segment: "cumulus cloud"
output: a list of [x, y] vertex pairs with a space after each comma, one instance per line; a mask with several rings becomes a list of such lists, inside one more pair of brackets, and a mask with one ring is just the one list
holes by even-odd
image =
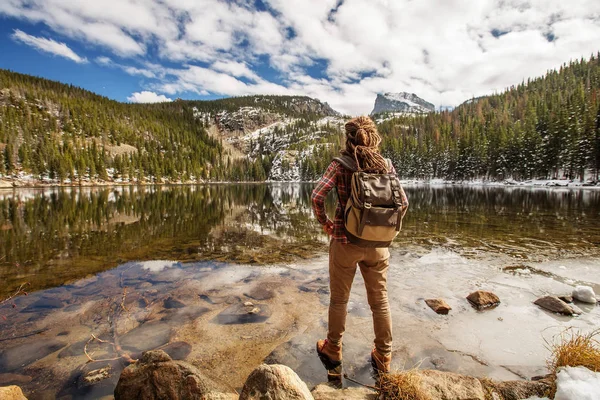
[[129, 101], [135, 103], [154, 103], [169, 102], [173, 101], [173, 100], [163, 95], [160, 95], [154, 92], [148, 91], [143, 91], [141, 92], [137, 92], [131, 93], [133, 94], [126, 99]]
[[87, 63], [87, 59], [78, 55], [64, 43], [55, 41], [54, 40], [30, 35], [20, 30], [16, 29], [11, 36], [15, 41], [23, 43], [40, 51], [48, 53], [69, 59], [78, 63]]
[[376, 92], [411, 91], [437, 105], [456, 105], [469, 98], [502, 90], [527, 78], [538, 76], [571, 60], [597, 52], [600, 41], [600, 1], [584, 0], [569, 3], [562, 0], [461, 0], [441, 2], [436, 0], [263, 0], [260, 10], [251, 6], [252, 2], [216, 0], [105, 0], [101, 2], [82, 2], [78, 0], [5, 0], [0, 3], [0, 14], [34, 22], [42, 22], [56, 32], [87, 44], [96, 45], [127, 61], [104, 65], [150, 79], [147, 88], [172, 95], [188, 92], [201, 94], [240, 95], [253, 93], [302, 94], [320, 98], [341, 111], [353, 114], [371, 111]]

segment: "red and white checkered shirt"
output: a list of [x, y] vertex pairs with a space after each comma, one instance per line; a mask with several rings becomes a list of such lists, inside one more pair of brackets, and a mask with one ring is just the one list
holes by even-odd
[[[343, 211], [345, 208], [350, 194], [353, 171], [346, 169], [338, 161], [332, 161], [312, 193], [312, 208], [317, 219], [322, 226], [326, 225], [329, 219], [326, 213], [324, 204], [326, 196], [333, 188], [337, 188], [338, 201], [333, 222], [333, 230], [332, 239], [344, 243], [348, 243], [344, 228]], [[403, 201], [407, 207], [408, 202], [403, 191]], [[393, 166], [391, 173], [396, 172]]]

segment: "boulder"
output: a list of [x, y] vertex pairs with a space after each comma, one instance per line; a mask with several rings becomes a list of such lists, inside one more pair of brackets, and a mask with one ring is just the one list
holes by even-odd
[[319, 384], [311, 392], [311, 393], [315, 400], [377, 400], [377, 393], [366, 388], [354, 388], [338, 389], [327, 384]]
[[592, 304], [596, 304], [597, 302], [596, 296], [594, 291], [592, 287], [586, 286], [577, 286], [572, 293], [572, 297], [577, 300], [583, 302]]
[[142, 399], [150, 400], [155, 399], [170, 399], [174, 400], [181, 399], [203, 399], [210, 400], [233, 399], [235, 395], [222, 392], [217, 388], [216, 384], [202, 374], [196, 367], [183, 361], [173, 361], [163, 350], [146, 351], [138, 362], [127, 367], [122, 373], [114, 392], [115, 400]]
[[27, 400], [27, 399], [24, 395], [20, 387], [16, 386], [12, 385], [14, 386], [0, 387], [0, 399], [5, 400]]
[[576, 314], [576, 310], [575, 310], [568, 304], [561, 300], [555, 296], [545, 296], [536, 300], [534, 303], [535, 304], [551, 312], [571, 316]]
[[442, 299], [426, 299], [425, 302], [430, 308], [438, 314], [447, 315], [448, 313], [452, 308]]
[[498, 296], [491, 292], [485, 291], [476, 291], [467, 296], [467, 300], [476, 308], [480, 310], [497, 306], [500, 302]]
[[306, 400], [313, 400], [313, 397], [306, 385], [293, 370], [286, 366], [282, 365], [269, 365], [263, 364], [254, 370], [247, 379], [242, 390], [239, 400], [260, 400], [267, 399]]

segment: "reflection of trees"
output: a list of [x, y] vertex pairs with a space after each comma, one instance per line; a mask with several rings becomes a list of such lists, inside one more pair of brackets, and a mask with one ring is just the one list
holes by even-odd
[[[63, 189], [36, 192], [18, 191], [0, 198], [0, 280], [8, 283], [0, 289], [0, 294], [6, 295], [24, 281], [31, 282], [33, 289], [61, 284], [66, 281], [111, 268], [127, 260], [150, 259], [166, 259], [189, 260], [214, 257], [224, 261], [264, 260], [264, 254], [281, 244], [280, 239], [295, 246], [315, 247], [324, 238], [312, 214], [310, 196], [313, 185], [304, 184], [238, 185], [97, 188], [93, 189]], [[399, 242], [432, 243], [444, 245], [446, 237], [453, 239], [463, 246], [478, 246], [477, 241], [505, 243], [512, 239], [511, 245], [527, 250], [531, 239], [543, 240], [552, 245], [568, 248], [597, 246], [600, 242], [600, 234], [597, 225], [600, 209], [600, 192], [592, 190], [534, 190], [521, 188], [443, 187], [406, 187], [411, 204]], [[329, 215], [333, 217], [336, 201], [333, 193], [328, 198], [327, 207]], [[250, 258], [244, 254], [249, 248], [254, 252]]]
[[481, 239], [501, 242], [509, 238], [518, 242], [513, 245], [522, 246], [526, 251], [529, 239], [540, 240], [565, 247], [590, 246], [600, 243], [600, 233], [596, 227], [596, 222], [600, 214], [600, 192], [593, 190], [577, 190], [473, 187], [455, 186], [433, 187], [405, 187], [411, 205], [403, 226], [407, 240], [414, 238], [449, 237], [459, 240], [464, 244]]
[[[36, 193], [18, 192], [0, 199], [0, 279], [17, 285], [23, 275], [35, 275], [32, 285], [37, 288], [110, 268], [125, 260], [162, 258], [191, 259], [205, 248], [226, 248], [230, 243], [222, 237], [214, 238], [211, 232], [215, 226], [226, 224], [239, 231], [243, 229], [239, 222], [251, 224], [291, 239], [303, 237], [316, 238], [318, 231], [310, 210], [309, 196], [311, 188], [300, 190], [298, 185], [222, 185], [167, 187], [127, 187], [80, 190], [62, 189]], [[248, 209], [242, 216], [242, 221], [231, 221], [226, 218], [235, 207]], [[230, 236], [229, 242], [236, 242], [235, 237]]]

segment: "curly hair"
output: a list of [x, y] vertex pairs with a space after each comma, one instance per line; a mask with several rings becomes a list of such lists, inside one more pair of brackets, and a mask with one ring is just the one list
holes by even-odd
[[346, 145], [345, 149], [341, 151], [342, 154], [354, 157], [358, 167], [359, 171], [378, 173], [387, 173], [388, 169], [387, 162], [379, 152], [378, 146], [382, 140], [372, 119], [366, 116], [359, 116], [348, 121], [345, 125], [346, 141]]

